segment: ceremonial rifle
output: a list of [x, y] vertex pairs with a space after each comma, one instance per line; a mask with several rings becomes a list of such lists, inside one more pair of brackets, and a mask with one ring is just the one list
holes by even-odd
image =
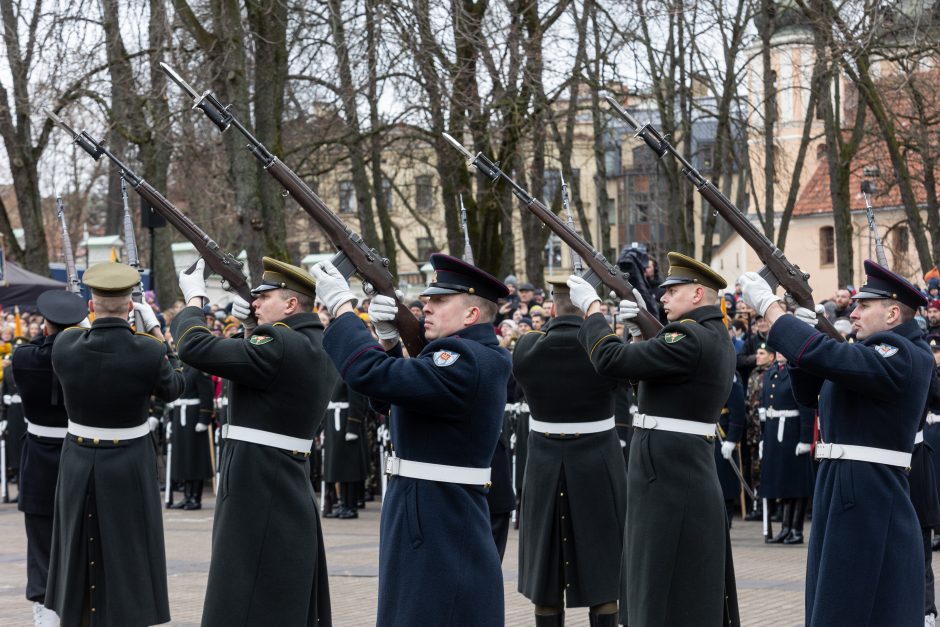
[[[694, 186], [702, 196], [730, 225], [756, 253], [765, 266], [758, 272], [773, 289], [781, 285], [798, 305], [814, 312], [815, 306], [809, 281], [809, 275], [790, 262], [778, 248], [725, 196], [710, 182], [706, 179], [667, 141], [665, 137], [648, 123], [642, 125], [611, 96], [605, 95], [606, 100], [613, 110], [636, 131], [635, 136], [641, 139], [661, 158], [669, 154], [681, 164], [683, 174]], [[816, 328], [839, 341], [845, 340], [825, 316], [819, 316]]]
[[[570, 209], [570, 203], [567, 183], [564, 179], [562, 171], [560, 172], [561, 186], [561, 195], [562, 205], [566, 213], [566, 224], [571, 230], [576, 232], [572, 213]], [[580, 257], [574, 249], [575, 248], [569, 246], [572, 269], [573, 273], [581, 275], [583, 271], [583, 265]]]
[[[616, 293], [619, 298], [636, 302], [632, 284], [628, 281], [628, 275], [611, 263], [541, 202], [530, 194], [481, 152], [475, 156], [450, 135], [443, 133], [444, 138], [462, 153], [467, 159], [469, 163], [473, 165], [492, 182], [502, 179], [511, 186], [513, 194], [541, 221], [546, 225], [578, 254], [588, 266], [588, 271], [581, 277], [595, 287], [603, 283]], [[662, 328], [661, 323], [640, 304], [640, 313], [635, 321], [641, 329], [644, 338], [649, 339], [657, 335]]]
[[[121, 189], [123, 205], [123, 217], [125, 252], [126, 261], [128, 265], [140, 273], [140, 269], [139, 258], [132, 218], [129, 207], [126, 184], [126, 180], [122, 172], [121, 179]], [[142, 281], [139, 281], [132, 290], [131, 297], [135, 303], [143, 303], [143, 288]], [[142, 316], [135, 311], [134, 316], [134, 320], [136, 331], [145, 332]]]
[[194, 108], [201, 109], [222, 133], [232, 126], [249, 141], [247, 148], [261, 163], [266, 172], [281, 184], [284, 188], [317, 223], [338, 251], [331, 262], [347, 280], [355, 272], [378, 293], [395, 299], [398, 305], [395, 321], [403, 343], [410, 355], [417, 356], [427, 343], [423, 335], [419, 321], [404, 304], [397, 300], [394, 278], [388, 270], [389, 260], [380, 256], [376, 250], [368, 247], [361, 236], [356, 233], [328, 208], [322, 199], [289, 168], [269, 151], [231, 112], [231, 105], [223, 105], [210, 90], [200, 94], [165, 63], [161, 63], [164, 72], [180, 87], [194, 99]]
[[60, 222], [67, 281], [67, 289], [71, 292], [77, 295], [81, 295], [81, 291], [80, 282], [78, 278], [74, 255], [69, 235], [64, 210], [64, 205], [60, 194], [56, 194], [56, 202], [57, 214]]
[[[205, 259], [207, 268], [219, 274], [238, 295], [249, 303], [253, 300], [247, 280], [241, 270], [243, 264], [230, 253], [223, 251], [217, 243], [212, 239], [165, 197], [123, 163], [100, 142], [91, 137], [86, 131], [77, 132], [51, 111], [46, 110], [47, 116], [67, 131], [72, 136], [75, 143], [97, 161], [102, 156], [106, 156], [119, 167], [123, 176], [141, 197], [148, 201], [151, 206], [193, 244], [200, 256]], [[187, 271], [191, 272], [195, 264]]]
[[869, 195], [873, 191], [869, 181], [862, 181], [861, 186], [861, 191], [865, 200], [866, 206], [866, 210], [869, 228], [875, 243], [876, 259], [881, 266], [888, 269], [888, 263], [882, 240], [877, 231], [874, 214]]
[[470, 240], [467, 217], [467, 213], [462, 200], [462, 195], [458, 195], [460, 210], [460, 214], [461, 224], [464, 235], [464, 246], [463, 261], [475, 266]]

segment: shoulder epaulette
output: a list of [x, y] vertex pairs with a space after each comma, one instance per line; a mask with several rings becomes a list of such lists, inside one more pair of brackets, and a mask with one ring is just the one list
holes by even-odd
[[529, 330], [525, 335], [534, 334], [538, 334], [545, 335], [547, 334], [543, 331], [537, 330]]
[[162, 344], [163, 342], [164, 341], [148, 333], [144, 332], [138, 332], [140, 331], [134, 333], [136, 334], [134, 335], [147, 337], [158, 342]]
[[678, 322], [681, 323], [693, 323], [697, 322], [696, 320], [689, 318], [685, 318], [687, 319], [682, 319]]
[[280, 321], [274, 323], [270, 326], [282, 326], [289, 329], [291, 328], [290, 326]]
[[85, 330], [85, 328], [80, 326], [71, 326], [63, 329], [63, 331], [74, 330]]

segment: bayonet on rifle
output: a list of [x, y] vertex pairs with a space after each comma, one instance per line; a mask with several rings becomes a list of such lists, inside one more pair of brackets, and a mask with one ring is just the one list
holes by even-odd
[[888, 263], [883, 243], [881, 238], [878, 233], [872, 205], [870, 199], [870, 194], [872, 191], [869, 181], [862, 181], [861, 186], [861, 191], [865, 200], [866, 206], [866, 211], [869, 228], [875, 243], [876, 258], [880, 266], [888, 269]]
[[85, 131], [77, 132], [53, 112], [46, 110], [46, 115], [69, 133], [76, 144], [97, 161], [104, 155], [115, 164], [121, 172], [123, 178], [127, 180], [137, 193], [194, 245], [197, 251], [206, 261], [206, 265], [222, 277], [240, 297], [249, 302], [253, 300], [247, 280], [241, 270], [243, 263], [229, 253], [222, 250], [220, 246], [166, 198], [104, 146]]
[[[642, 125], [610, 95], [604, 97], [613, 110], [635, 130], [635, 136], [643, 141], [661, 158], [669, 154], [680, 164], [682, 173], [693, 185], [702, 196], [730, 225], [755, 252], [765, 266], [758, 272], [774, 290], [779, 284], [802, 307], [814, 312], [815, 306], [809, 281], [809, 275], [801, 271], [799, 267], [787, 260], [783, 253], [726, 197], [671, 145], [665, 137], [648, 123]], [[819, 316], [817, 325], [818, 329], [838, 341], [844, 341], [843, 337], [824, 316]]]
[[458, 198], [460, 210], [460, 216], [461, 224], [464, 236], [464, 246], [463, 261], [475, 266], [469, 235], [469, 230], [467, 218], [467, 213], [462, 200], [462, 194], [458, 194]]
[[[525, 206], [566, 243], [577, 251], [588, 267], [587, 272], [581, 276], [595, 287], [603, 283], [615, 292], [619, 298], [636, 302], [636, 298], [627, 276], [611, 263], [540, 201], [532, 196], [515, 181], [500, 169], [497, 164], [480, 152], [475, 156], [448, 134], [444, 132], [443, 137], [466, 157], [468, 163], [473, 165], [487, 178], [493, 183], [501, 179], [511, 186], [513, 194], [522, 201]], [[640, 327], [644, 338], [649, 339], [657, 335], [663, 325], [641, 305], [640, 314], [636, 321]]]
[[[566, 213], [566, 224], [572, 231], [576, 231], [570, 206], [570, 202], [567, 183], [564, 179], [563, 172], [559, 170], [561, 185], [561, 195], [562, 205]], [[569, 246], [572, 269], [573, 273], [580, 275], [583, 271], [583, 266], [580, 257], [573, 248]]]
[[61, 195], [56, 192], [56, 207], [62, 233], [63, 249], [66, 270], [67, 284], [67, 289], [74, 294], [81, 295], [81, 287], [78, 277], [74, 254], [69, 235], [64, 209], [64, 205]]
[[[200, 94], [165, 63], [160, 64], [169, 77], [194, 99], [194, 107], [202, 110], [221, 132], [233, 127], [249, 141], [248, 149], [261, 163], [267, 173], [280, 183], [289, 195], [315, 220], [338, 251], [331, 261], [340, 273], [347, 278], [356, 273], [379, 293], [397, 300], [394, 279], [388, 269], [389, 260], [380, 256], [376, 250], [367, 246], [361, 236], [356, 233], [328, 208], [321, 198], [289, 168], [269, 151], [231, 112], [231, 105], [224, 105], [210, 90]], [[402, 341], [411, 356], [417, 356], [427, 343], [417, 319], [404, 304], [399, 302], [395, 321], [400, 333]]]
[[[121, 188], [123, 207], [123, 222], [124, 232], [125, 254], [127, 265], [137, 270], [140, 276], [140, 266], [135, 232], [129, 207], [126, 180], [122, 174], [121, 179]], [[137, 303], [143, 303], [143, 286], [141, 279], [133, 289], [131, 295], [133, 301]], [[146, 331], [143, 327], [143, 319], [139, 313], [135, 312], [134, 315], [135, 329], [142, 332]]]

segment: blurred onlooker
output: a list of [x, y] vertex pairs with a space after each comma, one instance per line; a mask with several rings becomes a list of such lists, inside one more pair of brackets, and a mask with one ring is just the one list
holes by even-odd
[[927, 327], [926, 331], [928, 335], [940, 333], [940, 299], [929, 300], [926, 310]]
[[843, 286], [837, 290], [833, 299], [835, 305], [835, 309], [832, 314], [834, 320], [840, 318], [848, 318], [856, 306], [851, 299], [852, 293], [848, 287]]
[[416, 318], [420, 320], [423, 315], [423, 303], [419, 300], [415, 300], [409, 303], [409, 309]]
[[519, 306], [526, 305], [527, 307], [531, 306], [534, 297], [535, 291], [533, 284], [526, 282], [519, 286]]
[[532, 324], [532, 319], [527, 316], [522, 316], [517, 323], [518, 325], [518, 333], [520, 336], [525, 334], [533, 329]]
[[844, 318], [841, 318], [836, 320], [833, 324], [834, 328], [845, 338], [852, 334], [853, 329], [852, 324], [849, 320]]
[[544, 316], [541, 309], [539, 307], [539, 311], [531, 314], [530, 316], [532, 323], [532, 330], [541, 331], [544, 323]]
[[932, 277], [927, 281], [927, 296], [928, 300], [933, 300], [940, 299], [940, 278]]

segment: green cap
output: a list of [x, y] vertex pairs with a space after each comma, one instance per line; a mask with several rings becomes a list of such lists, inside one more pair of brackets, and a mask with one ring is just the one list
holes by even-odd
[[568, 275], [551, 275], [545, 278], [545, 283], [551, 286], [552, 294], [569, 294], [570, 290], [567, 285]]
[[106, 296], [116, 296], [129, 295], [135, 285], [139, 283], [141, 279], [138, 271], [126, 264], [108, 261], [96, 264], [88, 268], [82, 276], [83, 283], [95, 293]]
[[264, 257], [262, 261], [264, 270], [260, 284], [251, 290], [253, 296], [265, 291], [277, 289], [289, 289], [316, 298], [316, 282], [313, 276], [304, 269], [269, 257]]
[[670, 266], [667, 277], [659, 286], [666, 287], [672, 285], [694, 283], [702, 285], [719, 291], [727, 287], [726, 281], [707, 265], [680, 253], [673, 252], [667, 254]]

